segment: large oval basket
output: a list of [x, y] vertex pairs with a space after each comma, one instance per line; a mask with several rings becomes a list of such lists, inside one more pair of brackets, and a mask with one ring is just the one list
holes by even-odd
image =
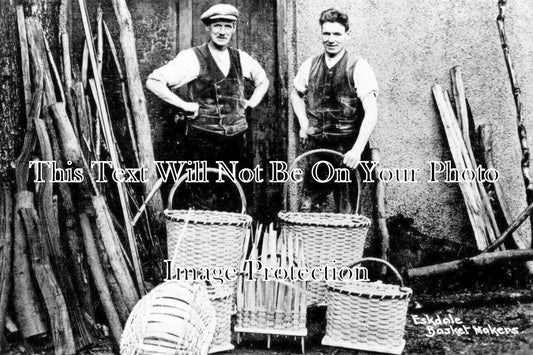
[[210, 301], [206, 286], [201, 283], [190, 283], [179, 281], [168, 281], [153, 289], [140, 300], [133, 309], [127, 321], [121, 338], [120, 351], [121, 355], [206, 354], [211, 344], [216, 325], [216, 315], [215, 310]]

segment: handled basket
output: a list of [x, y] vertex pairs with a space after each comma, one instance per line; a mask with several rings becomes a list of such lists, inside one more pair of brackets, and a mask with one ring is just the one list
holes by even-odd
[[215, 330], [216, 322], [215, 310], [209, 299], [207, 289], [203, 283], [191, 283], [173, 280], [165, 282], [152, 290], [137, 303], [130, 314], [124, 328], [121, 338], [120, 355], [206, 354], [211, 344]]
[[349, 266], [351, 268], [365, 261], [373, 261], [382, 263], [389, 267], [399, 281], [400, 285], [385, 284], [380, 281], [374, 282], [350, 281], [344, 282], [340, 281], [328, 282], [327, 304], [328, 304], [326, 317], [327, 321], [326, 334], [322, 341], [323, 345], [342, 347], [374, 352], [378, 352], [394, 354], [401, 354], [405, 345], [404, 334], [408, 304], [412, 294], [412, 290], [404, 286], [402, 278], [396, 269], [386, 261], [375, 258], [364, 258]]
[[[358, 215], [360, 194], [360, 177], [356, 170], [356, 180], [358, 187], [356, 206], [356, 214], [327, 213], [313, 212], [300, 212], [288, 211], [279, 213], [278, 217], [284, 230], [295, 235], [303, 240], [307, 264], [310, 268], [323, 267], [327, 264], [331, 265], [334, 259], [337, 265], [346, 265], [352, 260], [356, 260], [362, 257], [368, 231], [371, 221], [366, 217]], [[314, 281], [308, 283], [308, 290], [318, 296], [309, 296], [308, 305], [324, 301], [326, 294], [326, 281]], [[344, 155], [336, 151], [325, 149], [316, 149], [304, 153], [296, 158], [289, 171], [295, 168], [298, 162], [309, 155], [319, 153], [326, 153], [340, 157]]]
[[[176, 181], [169, 194], [168, 201], [168, 207], [164, 212], [166, 219], [168, 256], [175, 255], [174, 261], [176, 266], [183, 266], [189, 268], [222, 268], [233, 267], [237, 270], [243, 254], [243, 248], [246, 231], [253, 219], [245, 214], [246, 208], [246, 202], [243, 190], [238, 181], [233, 181], [240, 195], [242, 206], [241, 213], [214, 211], [192, 210], [171, 210], [174, 195], [177, 189], [187, 178], [186, 173]], [[207, 168], [206, 172], [219, 173], [228, 177], [228, 174], [215, 168]], [[183, 234], [182, 230], [184, 225], [188, 220], [188, 226]], [[179, 243], [179, 248], [175, 254], [174, 249]]]

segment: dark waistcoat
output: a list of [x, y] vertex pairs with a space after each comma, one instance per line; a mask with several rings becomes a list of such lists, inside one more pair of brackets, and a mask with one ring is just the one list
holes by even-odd
[[312, 61], [309, 78], [307, 97], [307, 113], [309, 120], [309, 132], [311, 136], [328, 138], [357, 136], [364, 114], [363, 108], [353, 81], [353, 73], [358, 58], [345, 52], [342, 58], [332, 68], [328, 68], [325, 62], [325, 54], [318, 55]]
[[230, 68], [227, 76], [224, 76], [214, 59], [206, 44], [193, 49], [198, 59], [200, 66], [200, 72], [197, 78], [189, 84], [189, 95], [191, 99], [199, 104], [199, 113], [198, 117], [190, 122], [191, 126], [194, 128], [226, 136], [231, 136], [242, 132], [247, 129], [247, 125], [244, 106], [244, 79], [239, 54], [237, 50], [232, 48], [228, 48], [230, 56]]

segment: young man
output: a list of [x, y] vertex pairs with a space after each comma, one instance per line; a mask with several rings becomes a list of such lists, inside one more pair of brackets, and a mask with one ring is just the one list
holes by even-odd
[[[308, 150], [323, 148], [338, 151], [344, 155], [343, 162], [347, 167], [355, 169], [363, 158], [368, 160], [368, 142], [377, 121], [377, 82], [373, 71], [367, 61], [347, 51], [345, 46], [349, 33], [348, 16], [339, 11], [331, 8], [322, 12], [319, 21], [321, 28], [324, 52], [305, 61], [300, 68], [294, 80], [294, 89], [291, 95], [292, 106], [300, 125], [299, 135], [302, 146]], [[320, 209], [332, 188], [318, 182], [309, 175], [310, 166], [320, 160], [332, 160], [330, 155], [317, 155], [308, 160], [301, 209], [306, 211]], [[336, 210], [353, 211], [353, 187], [348, 188], [348, 196], [341, 196], [344, 192], [335, 191]]]
[[[265, 72], [258, 62], [245, 52], [230, 47], [230, 41], [236, 30], [236, 24], [239, 14], [237, 8], [227, 4], [216, 4], [200, 15], [209, 36], [208, 42], [200, 46], [181, 51], [173, 60], [149, 75], [145, 86], [162, 100], [185, 111], [190, 118], [188, 124], [188, 136], [186, 142], [186, 159], [207, 161], [209, 166], [215, 166], [215, 160], [225, 161], [229, 166], [229, 161], [240, 161], [238, 168], [242, 168], [242, 162], [246, 156], [244, 134], [248, 126], [245, 113], [246, 108], [254, 108], [260, 103], [268, 88], [269, 82]], [[244, 78], [252, 80], [255, 88], [250, 98], [244, 98]], [[184, 99], [175, 94], [170, 90], [180, 87], [188, 83], [188, 97]]]

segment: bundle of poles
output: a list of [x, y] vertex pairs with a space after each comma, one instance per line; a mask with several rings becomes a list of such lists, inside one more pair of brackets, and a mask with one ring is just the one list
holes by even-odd
[[[529, 218], [533, 226], [533, 220], [529, 217], [533, 211], [533, 185], [530, 174], [530, 156], [526, 130], [524, 122], [520, 90], [511, 57], [505, 29], [505, 20], [507, 1], [498, 0], [498, 15], [496, 19], [501, 45], [515, 103], [517, 130], [522, 155], [521, 164], [522, 175], [525, 187], [526, 199], [528, 205], [514, 220], [507, 205], [503, 189], [498, 181], [493, 183], [492, 205], [499, 209], [502, 221], [500, 225], [495, 224], [491, 216], [494, 212], [487, 203], [481, 183], [462, 184], [461, 187], [478, 247], [482, 251], [479, 255], [440, 264], [415, 268], [408, 270], [408, 277], [424, 277], [441, 275], [459, 271], [466, 267], [491, 265], [498, 262], [524, 260], [529, 273], [533, 273], [533, 262], [532, 237], [523, 234], [517, 229]], [[477, 166], [471, 150], [468, 148], [470, 139], [469, 127], [473, 126], [473, 119], [468, 107], [460, 68], [454, 67], [452, 71], [452, 82], [457, 118], [455, 116], [448, 93], [443, 92], [439, 85], [433, 86], [433, 93], [443, 122], [456, 167], [461, 168], [468, 167], [468, 160], [472, 161], [470, 168]], [[492, 156], [492, 131], [490, 125], [480, 125], [478, 129], [478, 139], [483, 155], [477, 158], [484, 163], [487, 168], [494, 168]], [[508, 239], [514, 240], [511, 244], [520, 250], [500, 250]], [[503, 233], [499, 233], [497, 226], [505, 229]]]
[[[142, 203], [142, 196], [124, 183], [109, 178], [110, 184], [97, 184], [91, 162], [97, 160], [109, 160], [115, 168], [124, 167], [125, 163], [114, 134], [110, 110], [102, 77], [104, 54], [110, 57], [120, 81], [122, 102], [131, 139], [131, 147], [136, 164], [145, 164], [151, 148], [151, 140], [146, 141], [146, 112], [144, 96], [137, 67], [131, 19], [124, 0], [114, 0], [113, 4], [119, 23], [126, 78], [110, 32], [99, 8], [96, 15], [96, 31], [92, 29], [85, 1], [78, 0], [84, 30], [85, 46], [82, 58], [72, 64], [67, 21], [72, 4], [68, 1], [61, 1], [59, 24], [60, 58], [55, 59], [39, 18], [19, 4], [16, 9], [20, 46], [26, 117], [24, 144], [16, 161], [16, 193], [6, 186], [0, 193], [0, 330], [9, 324], [11, 331], [17, 330], [26, 339], [52, 335], [56, 354], [72, 354], [96, 342], [103, 329], [109, 329], [112, 339], [119, 343], [123, 325], [133, 307], [145, 291], [141, 261], [138, 248], [144, 253], [160, 250], [157, 238], [153, 237], [147, 218], [134, 230], [131, 218], [135, 208]], [[8, 301], [12, 295], [13, 308], [8, 310]], [[144, 136], [137, 135], [137, 130], [144, 130]], [[144, 189], [151, 190], [149, 183]]]

